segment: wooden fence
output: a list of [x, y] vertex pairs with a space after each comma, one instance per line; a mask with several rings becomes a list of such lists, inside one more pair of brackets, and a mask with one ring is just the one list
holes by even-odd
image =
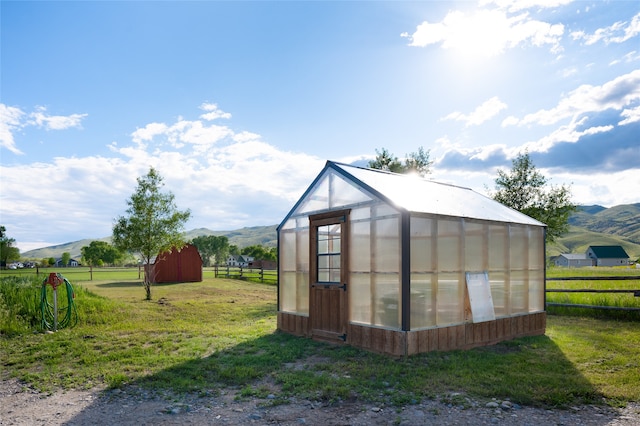
[[245, 267], [220, 266], [216, 265], [214, 267], [215, 278], [221, 277], [252, 281], [271, 284], [277, 284], [278, 280], [278, 271], [274, 269], [270, 269]]
[[[599, 276], [595, 277], [567, 277], [547, 278], [546, 282], [555, 281], [623, 281], [640, 280], [640, 276]], [[544, 290], [548, 293], [556, 292], [563, 293], [629, 293], [634, 295], [634, 297], [640, 297], [640, 289], [548, 289]], [[640, 308], [613, 306], [603, 306], [583, 304], [560, 303], [552, 302], [547, 302], [545, 306], [551, 306], [575, 308], [628, 311], [635, 311], [640, 312]]]

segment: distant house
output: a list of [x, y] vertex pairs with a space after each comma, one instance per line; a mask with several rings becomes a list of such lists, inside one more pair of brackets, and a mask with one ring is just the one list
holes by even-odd
[[67, 265], [64, 265], [63, 262], [62, 258], [57, 258], [54, 264], [55, 267], [76, 267], [80, 266], [80, 262], [72, 258], [69, 261]]
[[629, 265], [629, 256], [621, 246], [589, 246], [586, 252], [587, 257], [593, 260], [593, 264], [596, 266], [612, 266]]
[[202, 281], [202, 259], [196, 247], [188, 244], [180, 250], [174, 250], [160, 254], [149, 267], [148, 271], [148, 275], [153, 283], [186, 282], [198, 282]]
[[554, 258], [554, 262], [555, 266], [570, 267], [580, 267], [593, 266], [594, 262], [593, 259], [589, 258], [586, 253], [581, 254], [562, 254]]
[[253, 257], [244, 255], [229, 255], [227, 258], [226, 266], [241, 267], [246, 267], [250, 266], [254, 259]]

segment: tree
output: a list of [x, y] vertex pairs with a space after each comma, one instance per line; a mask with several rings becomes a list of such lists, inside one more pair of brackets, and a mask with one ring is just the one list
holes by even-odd
[[405, 174], [412, 173], [417, 174], [422, 177], [432, 172], [430, 169], [433, 162], [430, 159], [430, 151], [420, 147], [417, 152], [412, 152], [405, 157], [404, 164], [400, 162], [396, 156], [392, 154], [385, 148], [380, 151], [376, 150], [376, 158], [367, 164], [370, 168]]
[[143, 283], [146, 293], [146, 300], [151, 300], [151, 291], [152, 277], [149, 276], [151, 259], [156, 256], [174, 249], [181, 249], [184, 245], [183, 229], [190, 216], [190, 210], [178, 211], [174, 201], [174, 195], [170, 192], [162, 193], [163, 179], [152, 166], [147, 175], [137, 178], [138, 185], [134, 193], [127, 202], [126, 216], [117, 217], [113, 228], [113, 243], [116, 248], [122, 251], [131, 251], [139, 254], [145, 267]]
[[69, 266], [71, 256], [69, 252], [63, 252], [62, 254], [61, 261], [61, 265], [62, 267], [66, 267]]
[[81, 251], [83, 261], [90, 266], [90, 277], [92, 281], [92, 272], [93, 266], [100, 266], [105, 263], [113, 265], [117, 261], [122, 258], [122, 253], [115, 247], [104, 241], [92, 241], [88, 246], [82, 246]]
[[518, 155], [513, 161], [513, 165], [510, 173], [498, 169], [498, 176], [495, 181], [497, 191], [491, 196], [494, 200], [521, 212], [547, 225], [547, 241], [551, 242], [568, 231], [569, 227], [568, 220], [571, 213], [575, 211], [576, 207], [571, 201], [571, 193], [570, 188], [564, 185], [560, 186], [547, 185], [548, 179], [537, 170], [528, 153]]
[[13, 246], [15, 243], [15, 239], [7, 237], [5, 226], [0, 226], [0, 264], [4, 267], [11, 261], [19, 260], [20, 256], [20, 252], [18, 248]]
[[277, 248], [274, 247], [268, 248], [261, 245], [253, 245], [251, 246], [245, 247], [241, 250], [241, 254], [244, 255], [250, 256], [257, 260], [264, 260], [277, 261]]
[[210, 266], [211, 258], [214, 257], [217, 264], [219, 264], [222, 260], [226, 258], [229, 247], [228, 238], [225, 236], [212, 236], [200, 236], [196, 237], [192, 240], [192, 244], [197, 248], [202, 258], [204, 266]]

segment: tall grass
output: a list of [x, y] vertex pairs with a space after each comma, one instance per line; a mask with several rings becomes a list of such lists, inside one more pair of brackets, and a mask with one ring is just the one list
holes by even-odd
[[[42, 331], [42, 316], [41, 301], [43, 276], [30, 275], [6, 276], [0, 278], [0, 335], [7, 336], [14, 336], [27, 333]], [[90, 292], [81, 286], [75, 284], [73, 291], [80, 324], [103, 324], [114, 319], [112, 314], [118, 311], [113, 301]], [[58, 298], [61, 306], [66, 304], [66, 287], [61, 285], [58, 289]], [[50, 292], [46, 294], [51, 304], [51, 296]]]
[[[546, 296], [547, 302], [552, 303], [597, 306], [616, 308], [631, 308], [635, 311], [626, 310], [554, 306], [548, 306], [547, 311], [551, 314], [604, 318], [623, 320], [640, 320], [640, 297], [635, 297], [633, 293], [576, 293], [548, 292]], [[586, 267], [584, 268], [548, 268], [547, 273], [547, 289], [556, 289], [623, 290], [640, 290], [640, 280], [590, 280], [599, 277], [640, 276], [640, 270], [624, 267]], [[552, 278], [583, 277], [585, 280], [553, 281]]]
[[8, 276], [0, 278], [0, 335], [15, 335], [20, 334], [34, 330], [39, 324], [40, 319], [39, 304], [39, 290], [41, 286], [41, 280], [33, 274], [29, 276]]

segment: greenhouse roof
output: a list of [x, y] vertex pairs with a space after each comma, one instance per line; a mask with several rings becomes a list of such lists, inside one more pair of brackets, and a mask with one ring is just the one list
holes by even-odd
[[530, 225], [545, 226], [544, 224], [534, 219], [470, 189], [453, 185], [440, 183], [412, 175], [399, 174], [373, 169], [359, 167], [328, 161], [325, 169], [332, 168], [344, 177], [363, 189], [380, 198], [387, 200], [396, 207], [412, 212], [433, 214]]

